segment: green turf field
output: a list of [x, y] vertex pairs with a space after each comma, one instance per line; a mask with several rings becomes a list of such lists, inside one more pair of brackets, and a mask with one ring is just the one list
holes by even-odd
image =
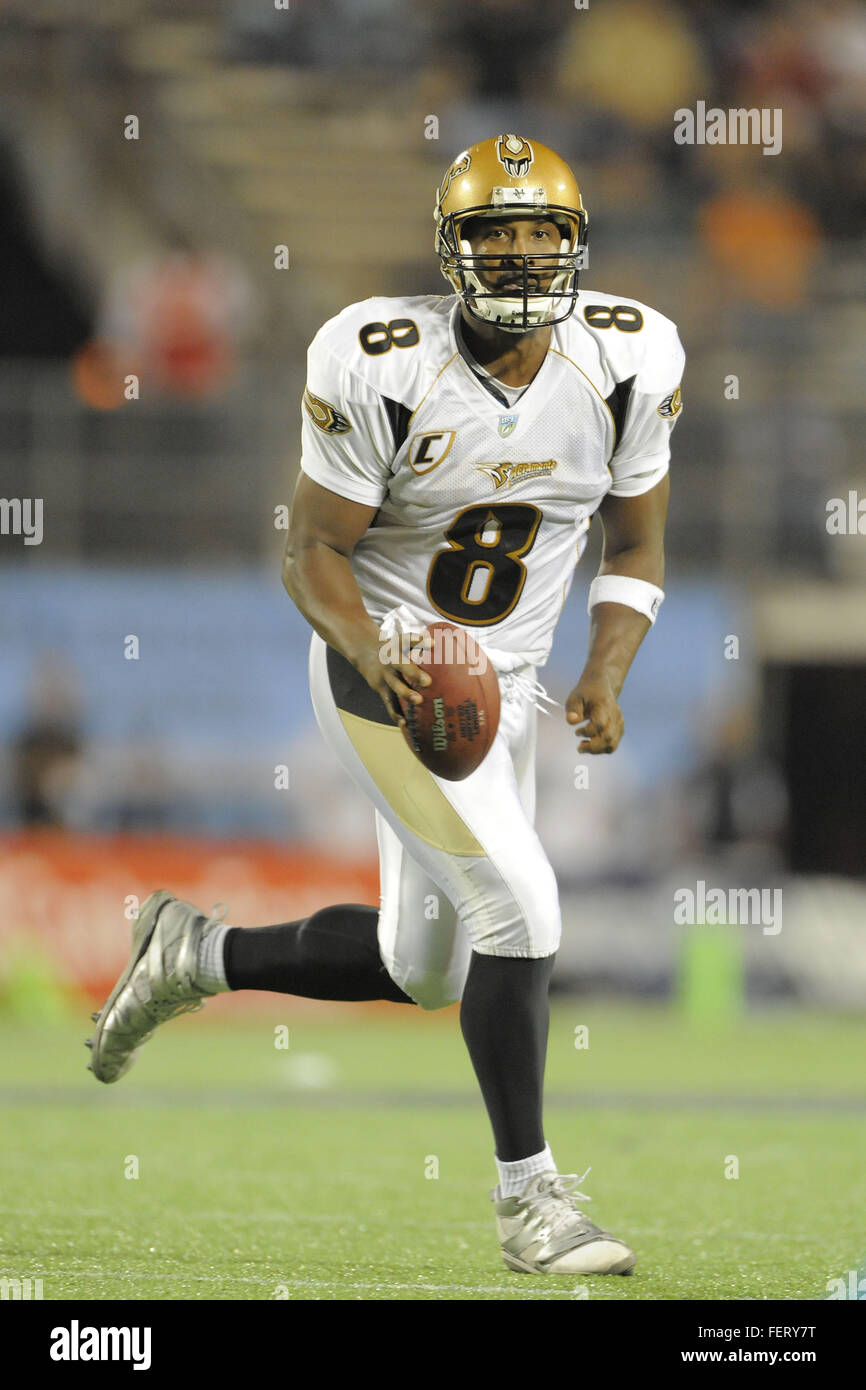
[[[88, 1019], [39, 1025], [0, 1019], [1, 1168], [4, 1200], [0, 1276], [42, 1278], [44, 1299], [549, 1299], [632, 1300], [825, 1299], [828, 1281], [862, 1266], [866, 1252], [866, 1022], [786, 1012], [750, 1017], [723, 1031], [694, 1032], [668, 1009], [558, 1001], [553, 1010], [549, 1053], [547, 1136], [563, 1173], [593, 1168], [582, 1189], [592, 1196], [591, 1215], [635, 1246], [639, 1263], [632, 1278], [531, 1277], [509, 1272], [499, 1257], [488, 1193], [495, 1181], [491, 1141], [453, 1009], [436, 1016], [399, 1008], [362, 1011], [331, 1006], [294, 1013], [289, 999], [260, 1016], [238, 1018], [228, 998], [160, 1030], [124, 1081], [104, 1088], [86, 1072]], [[289, 1049], [275, 1048], [274, 1027], [289, 1027]], [[589, 1048], [575, 1049], [575, 1027], [587, 1025]]]

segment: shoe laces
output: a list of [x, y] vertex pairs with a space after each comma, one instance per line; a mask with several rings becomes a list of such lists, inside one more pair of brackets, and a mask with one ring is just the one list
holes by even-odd
[[539, 1192], [524, 1200], [545, 1217], [546, 1233], [548, 1237], [555, 1236], [563, 1226], [572, 1221], [575, 1215], [590, 1220], [577, 1206], [577, 1199], [588, 1202], [593, 1199], [580, 1191], [580, 1186], [591, 1171], [591, 1166], [583, 1175], [569, 1174], [556, 1174]]

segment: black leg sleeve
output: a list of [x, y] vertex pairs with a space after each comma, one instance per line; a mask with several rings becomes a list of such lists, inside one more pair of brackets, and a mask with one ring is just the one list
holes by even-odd
[[225, 944], [225, 965], [227, 981], [232, 990], [253, 989], [335, 1001], [389, 1000], [408, 1004], [414, 1003], [392, 980], [380, 957], [377, 938], [378, 910], [366, 905], [342, 905], [325, 908], [299, 922], [256, 928], [232, 928], [227, 934]]
[[539, 1153], [545, 1146], [542, 1118], [543, 1085], [549, 1022], [548, 992], [555, 956], [533, 959], [488, 956], [473, 952], [461, 1006], [461, 1027], [494, 1132], [497, 1158], [507, 1163]]

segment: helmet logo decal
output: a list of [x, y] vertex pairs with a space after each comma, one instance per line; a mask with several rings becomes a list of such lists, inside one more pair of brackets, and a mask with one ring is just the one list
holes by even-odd
[[497, 157], [509, 176], [515, 178], [521, 178], [527, 175], [533, 162], [534, 157], [531, 146], [528, 141], [514, 134], [504, 134], [499, 137], [496, 144], [496, 151]]
[[452, 182], [462, 174], [467, 172], [471, 163], [471, 156], [466, 152], [452, 164], [446, 173], [437, 196], [437, 203], [440, 204], [445, 200]]

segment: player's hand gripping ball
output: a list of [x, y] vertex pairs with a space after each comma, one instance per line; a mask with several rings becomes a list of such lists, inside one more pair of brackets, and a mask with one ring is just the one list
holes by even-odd
[[405, 719], [403, 734], [412, 750], [424, 765], [437, 776], [453, 781], [463, 780], [480, 766], [496, 735], [500, 712], [500, 694], [498, 678], [484, 651], [469, 633], [446, 622], [434, 622], [427, 627], [428, 646], [413, 649], [412, 658], [431, 678], [430, 684], [419, 689], [423, 697], [421, 704], [397, 696]]

